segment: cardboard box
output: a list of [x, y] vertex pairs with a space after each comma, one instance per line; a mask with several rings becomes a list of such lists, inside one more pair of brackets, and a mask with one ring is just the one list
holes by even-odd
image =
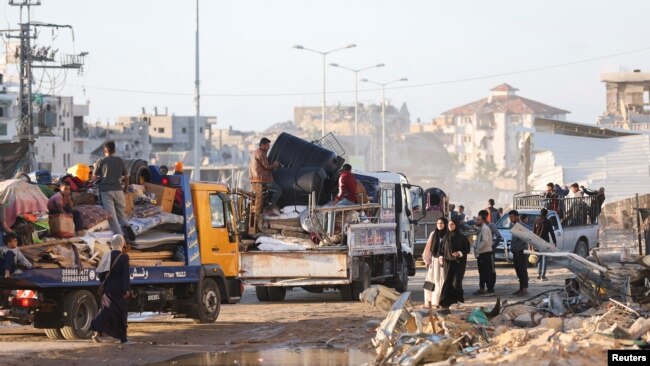
[[172, 211], [176, 193], [176, 189], [154, 184], [148, 183], [144, 183], [145, 191], [154, 195], [157, 202], [157, 205], [161, 206], [162, 211], [169, 213]]
[[134, 207], [134, 200], [136, 196], [136, 193], [131, 192], [127, 192], [126, 194], [125, 192], [125, 208], [124, 213], [126, 217], [131, 217], [133, 213]]

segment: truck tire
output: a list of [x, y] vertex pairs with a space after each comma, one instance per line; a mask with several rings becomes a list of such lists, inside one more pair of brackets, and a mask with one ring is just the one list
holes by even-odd
[[286, 296], [286, 288], [284, 287], [279, 287], [273, 286], [267, 288], [268, 296], [270, 301], [276, 302], [280, 302], [284, 300]]
[[45, 333], [50, 340], [61, 340], [65, 339], [61, 331], [61, 329], [57, 328], [53, 328], [49, 329], [44, 329], [45, 331]]
[[64, 338], [68, 340], [87, 339], [91, 338], [92, 332], [90, 329], [91, 322], [98, 312], [97, 304], [94, 296], [89, 291], [83, 290], [74, 290], [65, 295], [63, 307], [64, 312], [67, 316], [64, 327], [60, 330]]
[[258, 301], [263, 302], [267, 302], [269, 301], [269, 297], [268, 288], [264, 286], [256, 286], [255, 289], [256, 294]]
[[575, 246], [574, 253], [581, 256], [581, 257], [586, 258], [589, 256], [589, 248], [585, 240], [581, 238], [582, 239], [579, 239]]
[[368, 263], [362, 263], [360, 270], [360, 276], [359, 280], [355, 280], [350, 284], [341, 286], [340, 288], [342, 299], [345, 301], [359, 301], [359, 295], [366, 289], [370, 287], [371, 278], [370, 277], [370, 269]]
[[400, 272], [395, 280], [395, 287], [394, 287], [398, 292], [403, 293], [407, 291], [408, 289], [409, 274], [409, 270], [407, 265], [406, 263], [402, 263]]
[[202, 282], [200, 291], [197, 294], [197, 311], [194, 320], [195, 323], [211, 323], [216, 321], [220, 312], [221, 296], [217, 285], [213, 279], [209, 278], [204, 278]]

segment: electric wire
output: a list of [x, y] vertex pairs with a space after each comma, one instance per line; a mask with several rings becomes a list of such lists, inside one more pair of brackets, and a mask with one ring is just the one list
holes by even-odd
[[[385, 89], [409, 89], [454, 84], [496, 78], [500, 77], [524, 74], [537, 72], [588, 63], [621, 56], [650, 51], [650, 46], [642, 48], [605, 55], [571, 61], [543, 66], [505, 72], [472, 77], [453, 79], [426, 83], [392, 86]], [[160, 91], [148, 90], [119, 88], [73, 84], [68, 86], [114, 92], [141, 94], [179, 96], [193, 96], [195, 93], [183, 92]], [[264, 93], [205, 93], [200, 96], [204, 97], [282, 97], [297, 96], [322, 95], [321, 91], [317, 92], [286, 92]], [[327, 94], [350, 94], [356, 92], [353, 90], [341, 90], [337, 91], [331, 91]], [[380, 88], [370, 88], [359, 90], [360, 93], [382, 90]]]

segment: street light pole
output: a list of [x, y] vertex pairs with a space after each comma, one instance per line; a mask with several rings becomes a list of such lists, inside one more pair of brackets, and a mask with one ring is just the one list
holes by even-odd
[[355, 114], [354, 125], [355, 147], [355, 156], [359, 156], [358, 149], [358, 104], [359, 106], [358, 99], [358, 83], [359, 81], [358, 76], [359, 72], [373, 68], [377, 68], [386, 66], [382, 63], [357, 69], [349, 68], [335, 63], [331, 63], [330, 66], [334, 67], [338, 67], [344, 69], [354, 72], [355, 76], [355, 103], [354, 110]]
[[356, 44], [349, 44], [345, 46], [327, 51], [321, 51], [313, 49], [307, 48], [301, 45], [294, 45], [293, 48], [313, 52], [322, 55], [323, 61], [322, 84], [323, 89], [322, 102], [322, 106], [321, 122], [322, 136], [326, 135], [325, 134], [326, 108], [326, 56], [331, 53], [341, 50], [356, 47]]
[[380, 86], [382, 91], [382, 106], [381, 113], [382, 135], [382, 170], [386, 172], [386, 147], [385, 142], [386, 144], [385, 133], [385, 87], [393, 83], [400, 82], [404, 82], [409, 80], [406, 78], [403, 78], [395, 80], [389, 82], [383, 83], [374, 82], [367, 79], [362, 79], [361, 82], [366, 82]]

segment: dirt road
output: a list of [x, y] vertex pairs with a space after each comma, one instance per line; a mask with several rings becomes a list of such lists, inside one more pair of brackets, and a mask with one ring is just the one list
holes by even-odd
[[[152, 317], [145, 320], [132, 320], [129, 324], [129, 338], [134, 343], [122, 346], [115, 344], [96, 344], [89, 341], [50, 341], [41, 330], [20, 326], [0, 326], [0, 365], [91, 365], [95, 364], [136, 365], [164, 361], [177, 356], [203, 352], [256, 351], [274, 349], [287, 349], [300, 354], [302, 358], [298, 364], [309, 362], [309, 349], [347, 349], [374, 352], [370, 342], [375, 330], [368, 326], [368, 321], [379, 321], [383, 319], [383, 314], [369, 305], [358, 302], [342, 302], [338, 292], [333, 291], [320, 294], [312, 294], [299, 289], [288, 292], [286, 301], [279, 303], [257, 303], [253, 288], [247, 288], [241, 304], [223, 306], [217, 323], [205, 325], [194, 324], [191, 320], [175, 319], [165, 315]], [[478, 276], [474, 261], [470, 257], [470, 262], [465, 279], [466, 307], [491, 306], [496, 299], [469, 295], [478, 288]], [[550, 265], [547, 283], [535, 280], [536, 268], [529, 268], [531, 295], [553, 288], [562, 286], [568, 271]], [[497, 264], [497, 295], [507, 299], [513, 298], [511, 294], [519, 288], [511, 265]], [[422, 302], [423, 298], [422, 286], [424, 278], [424, 269], [418, 269], [417, 275], [411, 278], [409, 287], [415, 303]], [[358, 355], [346, 353], [338, 356], [336, 363], [358, 363]], [[254, 359], [263, 364], [269, 364], [269, 354], [257, 353]]]

